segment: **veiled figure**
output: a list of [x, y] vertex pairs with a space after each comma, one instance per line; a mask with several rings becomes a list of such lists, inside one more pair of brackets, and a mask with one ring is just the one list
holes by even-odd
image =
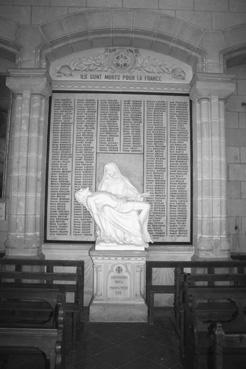
[[87, 208], [97, 225], [97, 236], [96, 245], [102, 244], [106, 246], [119, 245], [124, 245], [140, 247], [148, 247], [148, 243], [152, 241], [147, 228], [149, 215], [150, 205], [146, 202], [142, 200], [146, 194], [140, 194], [134, 186], [130, 183], [128, 179], [121, 174], [115, 163], [110, 163], [105, 165], [103, 178], [99, 186], [99, 191], [92, 193], [88, 188], [77, 191], [75, 195], [77, 201], [81, 203]]
[[98, 191], [104, 191], [115, 194], [120, 197], [124, 197], [128, 200], [132, 200], [143, 201], [145, 194], [140, 194], [138, 191], [124, 175], [122, 175], [118, 167], [115, 163], [111, 162], [104, 165], [104, 172], [103, 177], [98, 187]]

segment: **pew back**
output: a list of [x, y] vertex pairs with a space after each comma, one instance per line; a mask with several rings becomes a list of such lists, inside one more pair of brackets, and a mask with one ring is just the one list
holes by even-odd
[[[221, 323], [217, 323], [213, 331], [212, 343], [213, 363], [213, 369], [225, 369], [226, 367], [230, 368], [235, 367], [238, 369], [245, 368], [246, 352], [246, 333], [225, 333]], [[228, 360], [228, 355], [232, 356], [233, 360], [232, 362]]]
[[223, 329], [226, 333], [240, 334], [242, 335], [246, 334], [246, 323], [245, 319], [246, 301], [246, 287], [221, 286], [211, 287], [204, 286], [200, 287], [190, 287], [186, 290], [184, 320], [184, 336], [183, 340], [184, 360], [188, 369], [192, 368], [196, 369], [205, 368], [207, 362], [212, 359], [212, 336], [214, 328], [218, 322], [222, 325]]
[[53, 288], [57, 289], [65, 295], [64, 312], [72, 315], [72, 334], [73, 340], [75, 340], [78, 327], [83, 315], [84, 293], [84, 261], [72, 260], [56, 260], [34, 259], [8, 258], [10, 259], [1, 258], [0, 261], [0, 287], [16, 288], [17, 287], [33, 288], [37, 287], [46, 289], [49, 288]]
[[[155, 294], [173, 294], [174, 298], [174, 306], [176, 325], [178, 332], [182, 327], [182, 317], [184, 305], [183, 297], [184, 295], [184, 284], [187, 273], [198, 282], [203, 282], [204, 285], [213, 286], [222, 284], [226, 282], [229, 285], [246, 285], [245, 281], [246, 261], [226, 260], [213, 260], [209, 261], [146, 261], [146, 300], [148, 307], [149, 323], [153, 323], [154, 301]], [[164, 271], [171, 270], [173, 271], [173, 281], [166, 283], [155, 282], [154, 274], [155, 270], [160, 270]], [[238, 275], [233, 283], [232, 274]]]
[[44, 327], [54, 328], [57, 323], [58, 316], [63, 308], [64, 302], [64, 296], [58, 289], [30, 288], [14, 288], [0, 287], [0, 327], [37, 327], [46, 328]]
[[41, 288], [37, 287], [27, 288], [21, 286], [17, 288], [7, 288], [6, 286], [0, 289], [0, 344], [1, 352], [11, 349], [13, 353], [21, 349], [25, 350], [28, 352], [32, 349], [38, 350], [43, 353], [49, 362], [51, 369], [55, 369], [61, 364], [62, 358], [63, 333], [64, 329], [64, 310], [63, 312], [64, 295], [59, 290], [55, 289]]
[[81, 312], [83, 308], [84, 284], [84, 261], [65, 260], [16, 259], [11, 258], [9, 259], [0, 259], [0, 286], [15, 287], [13, 288], [20, 286], [28, 288], [38, 287], [49, 288], [54, 288], [58, 289], [66, 295], [66, 304], [69, 300], [74, 304], [79, 305]]

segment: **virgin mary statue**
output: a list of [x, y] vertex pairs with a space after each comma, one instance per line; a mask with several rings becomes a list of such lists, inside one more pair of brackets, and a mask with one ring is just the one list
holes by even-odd
[[104, 172], [103, 177], [98, 187], [98, 191], [104, 191], [112, 193], [120, 197], [124, 197], [128, 200], [133, 200], [142, 201], [144, 197], [144, 194], [140, 194], [136, 188], [132, 185], [128, 178], [122, 175], [118, 167], [115, 163], [111, 162], [104, 166]]
[[148, 243], [152, 241], [147, 228], [149, 215], [150, 205], [144, 201], [145, 193], [141, 194], [130, 182], [126, 177], [122, 175], [119, 169], [115, 163], [107, 163], [104, 168], [104, 175], [98, 187], [98, 191], [93, 193], [86, 189], [82, 189], [76, 192], [75, 196], [78, 202], [82, 203], [89, 211], [93, 218], [97, 226], [97, 232], [96, 249], [143, 249], [148, 246]]

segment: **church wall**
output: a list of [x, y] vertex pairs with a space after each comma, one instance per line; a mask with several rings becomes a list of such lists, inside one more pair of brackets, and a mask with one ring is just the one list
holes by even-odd
[[231, 246], [233, 251], [245, 251], [246, 235], [246, 65], [235, 67], [229, 69], [228, 72], [236, 76], [236, 89], [233, 95], [228, 100], [226, 108], [226, 142], [227, 164], [227, 176], [228, 180], [227, 189], [228, 205], [227, 203], [228, 225], [228, 230], [231, 240]]
[[[42, 38], [47, 45], [60, 38], [70, 36], [75, 30], [72, 23], [75, 19], [62, 23], [64, 17], [88, 10], [110, 10], [114, 16], [120, 10], [125, 10], [124, 14], [119, 14], [117, 19], [121, 21], [126, 30], [131, 29], [131, 23], [138, 16], [136, 29], [148, 30], [154, 40], [155, 30], [154, 26], [165, 35], [169, 30], [167, 24], [153, 24], [154, 15], [165, 15], [170, 16], [169, 20], [173, 27], [170, 33], [174, 40], [181, 39], [179, 46], [186, 43], [205, 51], [207, 59], [201, 72], [208, 72], [223, 73], [223, 62], [219, 58], [220, 50], [232, 47], [235, 43], [238, 47], [245, 44], [246, 4], [245, 0], [113, 0], [11, 0], [0, 0], [0, 29], [1, 37], [12, 45], [24, 46], [20, 49], [25, 51], [17, 57], [18, 66], [0, 59], [0, 73], [5, 73], [9, 68], [40, 68], [41, 64], [36, 63], [35, 47], [40, 44]], [[246, 113], [240, 102], [246, 101], [246, 69], [232, 68], [226, 72], [237, 75], [237, 87], [235, 93], [229, 99], [227, 103], [226, 125], [227, 169], [228, 230], [233, 245], [245, 245], [246, 236]], [[92, 266], [88, 251], [91, 245], [57, 244], [46, 243], [42, 245], [42, 251], [45, 257], [52, 259], [84, 259], [86, 263], [86, 268], [85, 304], [89, 303], [92, 293]], [[178, 248], [171, 246], [165, 247], [159, 246], [153, 248], [147, 257], [151, 260], [189, 260], [193, 254], [193, 247], [182, 246]], [[210, 89], [199, 76], [194, 88], [195, 94], [199, 92], [200, 107], [204, 114], [203, 119], [204, 127], [208, 123], [204, 117], [211, 107], [216, 124], [219, 120], [217, 95], [223, 99], [226, 94], [216, 95], [216, 99], [208, 102], [208, 97], [202, 89]], [[199, 214], [199, 201], [207, 204], [206, 190], [195, 204], [194, 215], [194, 229], [195, 237], [202, 230], [206, 235], [206, 228], [213, 220], [204, 224], [199, 223], [206, 213]], [[7, 232], [7, 222], [0, 217], [0, 252], [4, 251]], [[172, 271], [166, 275], [157, 273], [155, 277], [156, 281], [172, 280]], [[104, 25], [105, 30], [109, 26], [103, 24], [102, 17], [97, 18], [97, 13], [92, 22]], [[79, 18], [77, 27], [92, 29]], [[125, 46], [126, 39], [118, 38], [115, 46]], [[151, 41], [146, 38], [143, 44], [145, 48], [151, 48]], [[89, 39], [88, 47], [102, 47]], [[43, 102], [43, 97], [37, 101], [37, 107], [41, 109]], [[220, 160], [219, 155], [215, 156], [215, 168]], [[154, 50], [165, 53], [163, 44], [160, 43], [160, 50]], [[14, 86], [13, 90], [22, 93], [21, 88]], [[194, 183], [194, 195], [198, 190], [198, 184]], [[44, 203], [44, 189], [41, 193], [41, 202]], [[120, 29], [120, 25], [113, 24], [112, 29]], [[32, 106], [32, 100], [25, 96], [26, 101]], [[201, 164], [202, 160], [198, 161], [194, 155], [194, 163]], [[197, 178], [197, 172], [194, 167], [194, 182]], [[204, 145], [206, 155], [210, 145]], [[41, 243], [43, 243], [41, 224], [40, 229]], [[48, 93], [41, 91], [42, 95], [47, 97]], [[31, 204], [27, 209], [31, 215]], [[185, 62], [192, 64], [188, 57]], [[62, 49], [57, 50], [57, 58]], [[139, 14], [137, 9], [141, 9], [143, 13]], [[40, 112], [41, 122], [43, 122], [43, 116]], [[170, 55], [177, 58], [181, 55]], [[28, 153], [26, 153], [24, 159], [28, 158]], [[211, 203], [216, 201], [215, 195]], [[48, 22], [55, 27], [49, 27]], [[195, 124], [197, 118], [193, 115]], [[199, 136], [194, 134], [194, 140]], [[128, 25], [127, 14], [130, 20]], [[211, 125], [208, 134], [212, 131]], [[45, 76], [40, 76], [41, 81]], [[63, 29], [64, 23], [67, 28]], [[194, 247], [196, 241], [194, 236]]]
[[36, 25], [51, 22], [64, 16], [87, 9], [104, 8], [110, 8], [121, 9], [119, 8], [158, 10], [159, 13], [167, 14], [182, 19], [200, 27], [211, 31], [231, 27], [245, 22], [246, 4], [244, 0], [151, 0], [95, 0], [42, 0], [38, 1], [34, 0], [15, 0], [11, 1], [11, 6], [9, 0], [0, 0], [0, 11], [1, 17], [23, 25], [31, 24]]
[[[198, 27], [206, 32], [198, 43], [209, 52], [208, 63], [215, 54], [217, 47], [221, 49], [225, 39], [228, 45], [239, 40], [241, 35], [243, 41], [243, 30], [237, 32], [237, 26], [246, 24], [246, 3], [242, 0], [218, 0], [214, 1], [206, 0], [150, 0], [146, 1], [130, 0], [86, 0], [42, 0], [38, 2], [34, 0], [13, 0], [9, 6], [9, 0], [0, 0], [0, 8], [1, 20], [0, 29], [2, 37], [12, 43], [16, 41], [27, 49], [29, 43], [38, 44], [37, 35], [40, 31], [39, 26], [62, 19], [66, 16], [86, 10], [108, 10], [112, 7], [114, 14], [119, 10], [128, 10], [131, 17], [136, 13], [130, 13], [136, 9], [144, 10], [145, 16], [142, 20], [143, 27], [149, 27], [153, 15], [152, 11], [158, 10], [158, 14], [167, 15], [189, 23], [179, 23], [186, 26], [185, 30], [180, 29], [180, 35], [188, 32], [193, 40], [192, 27], [187, 31], [188, 24]], [[227, 144], [228, 172], [228, 195], [229, 201], [228, 212], [230, 212], [229, 222], [230, 237], [234, 234], [235, 222], [239, 221], [242, 232], [244, 222], [243, 202], [245, 198], [245, 177], [240, 181], [233, 178], [240, 165], [240, 171], [243, 171], [245, 158], [244, 145], [239, 141], [243, 139], [244, 131], [242, 127], [244, 112], [235, 110], [236, 98], [235, 94], [229, 99], [227, 117]], [[0, 250], [3, 250], [7, 229], [6, 221], [0, 219]], [[15, 63], [0, 59], [0, 73], [6, 73], [8, 67], [13, 68]], [[237, 90], [239, 95], [245, 92], [245, 86], [240, 79], [245, 77], [238, 76]], [[242, 209], [239, 216], [235, 215], [238, 209]], [[32, 57], [28, 51], [24, 57]], [[231, 37], [230, 29], [236, 30]], [[223, 35], [218, 32], [223, 29]], [[29, 26], [34, 27], [31, 32]], [[17, 29], [22, 26], [21, 32]], [[228, 72], [234, 74], [234, 70]], [[97, 21], [96, 17], [92, 20]], [[239, 200], [239, 206], [236, 205]]]

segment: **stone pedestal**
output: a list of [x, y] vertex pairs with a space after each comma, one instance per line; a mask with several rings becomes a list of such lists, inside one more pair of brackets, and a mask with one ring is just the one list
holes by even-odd
[[94, 250], [90, 252], [93, 263], [94, 271], [94, 294], [93, 299], [90, 305], [89, 316], [90, 321], [99, 322], [147, 322], [147, 306], [144, 299], [145, 287], [145, 275], [146, 251], [124, 251], [112, 250], [108, 251]]

